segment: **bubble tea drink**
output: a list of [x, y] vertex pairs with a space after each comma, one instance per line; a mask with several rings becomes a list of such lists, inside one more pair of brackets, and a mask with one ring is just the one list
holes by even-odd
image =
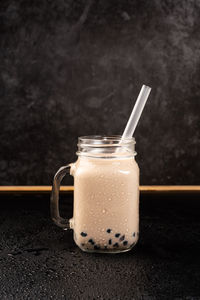
[[[97, 136], [79, 137], [78, 148], [78, 160], [74, 163], [60, 169], [55, 176], [51, 202], [51, 210], [53, 219], [57, 224], [65, 229], [71, 227], [74, 231], [74, 238], [75, 242], [83, 251], [92, 252], [101, 252], [112, 253], [128, 251], [135, 245], [138, 239], [139, 231], [139, 169], [135, 159], [135, 142], [134, 138], [129, 138], [121, 140], [120, 136], [105, 137]], [[61, 218], [58, 211], [58, 191], [60, 181], [67, 172], [74, 176], [74, 209], [73, 218], [68, 221]]]
[[[74, 230], [74, 239], [77, 245], [84, 251], [91, 252], [116, 253], [130, 250], [137, 242], [139, 234], [139, 169], [135, 159], [135, 141], [132, 137], [150, 92], [151, 88], [147, 86], [143, 85], [122, 136], [113, 136], [109, 137], [95, 136], [88, 136], [79, 138], [78, 147], [78, 160], [74, 163], [59, 169], [54, 178], [51, 200], [51, 212], [52, 218], [57, 225], [65, 229], [70, 228]], [[69, 221], [60, 217], [59, 212], [59, 190], [60, 182], [67, 172], [74, 176], [74, 209], [73, 218]]]

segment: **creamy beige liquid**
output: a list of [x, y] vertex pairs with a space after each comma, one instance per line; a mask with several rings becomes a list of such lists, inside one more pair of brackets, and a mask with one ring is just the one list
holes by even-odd
[[134, 157], [128, 158], [109, 158], [103, 159], [87, 157], [79, 157], [77, 161], [71, 168], [71, 173], [74, 177], [74, 185], [75, 189], [74, 196], [74, 215], [71, 221], [71, 226], [74, 230], [74, 238], [76, 243], [82, 250], [89, 251], [102, 251], [115, 252], [129, 249], [135, 244], [138, 238], [139, 224], [139, 169]]

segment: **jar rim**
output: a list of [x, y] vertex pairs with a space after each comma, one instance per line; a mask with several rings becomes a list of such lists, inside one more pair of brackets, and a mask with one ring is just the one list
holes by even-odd
[[122, 146], [128, 145], [132, 144], [132, 145], [136, 144], [135, 138], [134, 137], [128, 138], [123, 138], [122, 140], [122, 136], [118, 135], [105, 136], [103, 135], [91, 135], [89, 136], [80, 136], [78, 139], [78, 145], [91, 146], [89, 147], [95, 146], [93, 147], [100, 146], [119, 146], [119, 144]]

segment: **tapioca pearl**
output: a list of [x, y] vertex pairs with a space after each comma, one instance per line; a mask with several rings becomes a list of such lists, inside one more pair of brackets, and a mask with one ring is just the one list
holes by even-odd
[[95, 250], [99, 250], [100, 248], [100, 246], [96, 245], [94, 247]]
[[90, 239], [87, 241], [93, 245], [96, 243], [92, 240], [94, 239]]
[[125, 247], [128, 243], [128, 241], [124, 241], [123, 244]]
[[115, 236], [117, 239], [120, 235], [120, 233], [116, 233]]
[[119, 241], [123, 241], [125, 239], [125, 235], [124, 235], [120, 237]]
[[109, 228], [107, 229], [107, 233], [111, 233], [112, 230]]
[[83, 237], [86, 237], [87, 235], [87, 233], [86, 232], [82, 232], [79, 234]]
[[112, 243], [112, 239], [108, 239], [110, 240], [108, 242], [110, 246]]
[[133, 236], [134, 238], [136, 234], [134, 233], [136, 232], [133, 232]]
[[119, 245], [120, 244], [116, 243], [112, 246], [115, 247], [119, 247]]
[[81, 243], [81, 246], [85, 246], [85, 244], [83, 243]]

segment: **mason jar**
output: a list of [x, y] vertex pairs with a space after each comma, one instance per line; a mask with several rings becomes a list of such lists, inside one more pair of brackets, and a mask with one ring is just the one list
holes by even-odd
[[[127, 251], [132, 249], [138, 240], [139, 232], [139, 169], [135, 159], [136, 154], [135, 149], [135, 138], [121, 139], [121, 136], [86, 136], [78, 138], [78, 149], [77, 154], [78, 158], [76, 162], [60, 168], [54, 178], [51, 199], [51, 215], [53, 220], [56, 224], [64, 229], [74, 229], [74, 240], [77, 246], [82, 250], [88, 252], [111, 253], [118, 253]], [[69, 220], [60, 217], [59, 210], [59, 190], [61, 179], [68, 173], [74, 177], [74, 196], [73, 217]]]

